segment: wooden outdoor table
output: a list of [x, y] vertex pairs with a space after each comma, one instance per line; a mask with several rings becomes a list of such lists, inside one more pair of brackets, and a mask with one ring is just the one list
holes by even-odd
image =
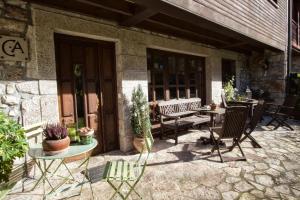
[[205, 113], [210, 114], [210, 119], [211, 127], [214, 127], [215, 125], [215, 116], [220, 115], [226, 114], [225, 113], [226, 109], [222, 108], [218, 108], [214, 110], [202, 110], [201, 112]]
[[[79, 195], [81, 195], [82, 189], [83, 184], [87, 183], [91, 184], [89, 179], [85, 176], [81, 181], [76, 180], [72, 172], [66, 164], [65, 159], [67, 158], [85, 154], [85, 158], [81, 164], [77, 168], [78, 171], [82, 167], [84, 167], [84, 173], [87, 174], [88, 167], [90, 158], [90, 151], [94, 149], [98, 144], [96, 139], [93, 139], [91, 144], [84, 145], [76, 144], [70, 146], [68, 150], [59, 154], [50, 156], [45, 154], [43, 150], [42, 144], [38, 144], [31, 146], [28, 153], [30, 157], [32, 157], [41, 172], [41, 177], [37, 181], [31, 191], [35, 189], [42, 181], [44, 187], [43, 200], [48, 196], [54, 195], [58, 193], [67, 189], [65, 188], [58, 190], [60, 188], [68, 182], [76, 183], [69, 187], [71, 189], [80, 186], [80, 191]], [[53, 187], [53, 183], [49, 179], [55, 176], [63, 179], [63, 182], [54, 186]], [[63, 165], [66, 168], [64, 177], [56, 174]], [[54, 171], [50, 171], [50, 167], [53, 166], [54, 161], [59, 161], [59, 165], [55, 167]], [[52, 190], [46, 194], [45, 187], [46, 181]], [[93, 191], [90, 184], [90, 186], [93, 196]]]
[[[217, 115], [221, 115], [225, 114], [226, 110], [227, 109], [222, 108], [218, 108], [214, 110], [210, 110], [206, 109], [201, 111], [203, 113], [210, 114], [210, 119], [211, 127], [214, 127], [215, 125], [215, 118]], [[214, 145], [212, 137], [208, 138], [202, 137], [200, 139], [202, 140], [204, 144], [209, 144]], [[220, 145], [224, 146], [226, 144], [221, 141], [220, 144]]]
[[250, 106], [250, 115], [251, 119], [253, 116], [254, 108], [257, 104], [258, 106], [258, 100], [252, 99], [248, 99], [250, 100], [236, 101], [230, 101], [229, 104], [231, 103], [238, 104], [246, 106]]

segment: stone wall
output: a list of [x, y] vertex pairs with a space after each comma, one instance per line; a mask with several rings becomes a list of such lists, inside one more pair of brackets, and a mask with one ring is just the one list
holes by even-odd
[[32, 59], [28, 62], [0, 61], [0, 109], [11, 117], [15, 119], [24, 126], [43, 121], [47, 122], [52, 121], [58, 121], [57, 96], [57, 90], [56, 81], [46, 79], [42, 77], [40, 79], [36, 79], [30, 72], [32, 68], [36, 68], [36, 63], [34, 57], [34, 39], [32, 31], [32, 17], [31, 8], [28, 3], [21, 1], [6, 1], [0, 0], [0, 34], [11, 36], [24, 37], [28, 39], [30, 48], [29, 54]]
[[292, 67], [291, 72], [294, 73], [300, 73], [300, 56], [298, 55], [293, 55], [292, 58]]
[[132, 137], [129, 116], [129, 109], [132, 90], [140, 83], [146, 95], [148, 94], [147, 67], [147, 48], [154, 48], [163, 50], [195, 55], [206, 57], [206, 85], [207, 97], [206, 102], [210, 103], [212, 100], [219, 104], [222, 86], [221, 73], [221, 58], [236, 60], [238, 65], [238, 69], [243, 69], [245, 64], [243, 55], [231, 51], [219, 50], [213, 47], [173, 37], [135, 28], [128, 28], [120, 27], [117, 23], [101, 19], [97, 19], [54, 9], [47, 8], [37, 5], [33, 5], [33, 19], [37, 68], [30, 71], [38, 78], [46, 74], [48, 79], [55, 79], [56, 75], [55, 70], [55, 61], [54, 42], [53, 37], [54, 33], [58, 33], [114, 42], [116, 47], [116, 62], [118, 102], [119, 138], [121, 151], [129, 151], [132, 147]]
[[1, 101], [0, 108], [9, 115], [24, 125], [31, 124], [42, 121], [59, 121], [56, 75], [54, 40], [54, 33], [58, 33], [114, 42], [116, 47], [116, 60], [117, 82], [119, 138], [121, 151], [129, 151], [132, 147], [132, 137], [129, 116], [129, 110], [132, 89], [141, 83], [144, 92], [148, 95], [147, 66], [147, 48], [153, 48], [205, 57], [206, 77], [206, 102], [211, 104], [212, 100], [217, 103], [221, 102], [220, 96], [222, 88], [221, 62], [222, 58], [235, 60], [237, 68], [237, 87], [243, 92], [247, 86], [268, 90], [274, 98], [281, 97], [284, 91], [285, 58], [283, 53], [277, 54], [270, 52], [264, 53], [269, 63], [269, 68], [265, 77], [263, 68], [256, 63], [255, 58], [258, 54], [254, 54], [250, 57], [234, 52], [217, 49], [213, 47], [173, 37], [139, 29], [121, 27], [115, 22], [85, 16], [36, 5], [30, 6], [26, 3], [18, 1], [9, 1], [5, 2], [0, 0], [1, 15], [0, 22], [0, 34], [26, 37], [29, 42], [30, 62], [0, 62], [0, 97]]
[[251, 89], [261, 89], [270, 93], [270, 99], [278, 103], [282, 102], [285, 96], [286, 79], [287, 71], [287, 65], [286, 54], [283, 52], [276, 53], [278, 52], [265, 51], [264, 53], [257, 53], [253, 52], [253, 54], [250, 58], [250, 69], [249, 67], [250, 73]]
[[[206, 83], [207, 103], [214, 101], [219, 104], [222, 86], [221, 73], [221, 62], [222, 58], [236, 60], [237, 66], [237, 70], [243, 72], [247, 67], [247, 60], [244, 55], [234, 52], [217, 49], [213, 47], [169, 36], [134, 28], [127, 28], [121, 27], [115, 22], [84, 16], [77, 14], [36, 5], [29, 6], [27, 3], [20, 3], [20, 8], [26, 10], [27, 16], [26, 20], [22, 20], [23, 26], [20, 25], [21, 21], [14, 19], [9, 19], [5, 17], [0, 18], [5, 25], [0, 28], [3, 32], [0, 34], [9, 35], [14, 35], [25, 37], [29, 40], [30, 52], [30, 61], [26, 63], [20, 62], [0, 62], [0, 68], [4, 78], [0, 80], [0, 94], [2, 103], [1, 106], [4, 111], [13, 117], [17, 119], [24, 125], [42, 121], [59, 121], [57, 93], [55, 53], [54, 44], [54, 33], [58, 33], [114, 42], [116, 47], [116, 60], [118, 103], [118, 113], [119, 135], [120, 147], [122, 151], [129, 151], [132, 147], [132, 137], [129, 116], [129, 109], [132, 90], [140, 83], [145, 93], [148, 94], [147, 67], [147, 48], [153, 48], [170, 51], [201, 56], [205, 57], [206, 61]], [[1, 13], [3, 16], [10, 4], [3, 3]], [[244, 80], [244, 75], [237, 77], [241, 86], [245, 85]], [[18, 27], [23, 27], [22, 31], [18, 32]]]
[[32, 80], [28, 81], [9, 81], [5, 83], [2, 82], [0, 85], [1, 95], [1, 110], [17, 120], [25, 126], [43, 121], [48, 122], [53, 121], [57, 121], [58, 115], [56, 111], [57, 109], [57, 98], [56, 91], [57, 89], [56, 82], [51, 81], [39, 80]]

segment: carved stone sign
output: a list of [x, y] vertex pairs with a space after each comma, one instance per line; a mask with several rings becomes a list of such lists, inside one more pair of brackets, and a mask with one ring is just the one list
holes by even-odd
[[28, 51], [28, 44], [26, 40], [26, 39], [20, 37], [0, 36], [0, 60], [19, 61], [27, 61], [29, 60]]

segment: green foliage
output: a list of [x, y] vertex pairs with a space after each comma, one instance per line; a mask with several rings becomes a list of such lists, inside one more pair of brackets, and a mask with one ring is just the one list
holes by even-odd
[[149, 131], [151, 131], [151, 124], [149, 114], [149, 107], [148, 102], [145, 95], [144, 94], [140, 85], [139, 84], [136, 90], [135, 88], [132, 94], [132, 97], [131, 102], [132, 100], [132, 105], [130, 110], [131, 116], [131, 125], [135, 136], [142, 137]]
[[238, 95], [240, 94], [236, 95], [236, 100], [238, 101], [242, 101], [246, 100], [246, 96], [244, 95]]
[[234, 88], [234, 76], [227, 82], [226, 82], [223, 89], [224, 89], [225, 96], [227, 101], [232, 101], [234, 98], [235, 91]]
[[0, 113], [0, 167], [0, 183], [4, 181], [8, 181], [9, 176], [12, 170], [14, 160], [17, 158], [20, 158], [24, 156], [27, 151], [28, 147], [24, 130], [22, 128], [17, 122], [11, 119], [1, 112]]

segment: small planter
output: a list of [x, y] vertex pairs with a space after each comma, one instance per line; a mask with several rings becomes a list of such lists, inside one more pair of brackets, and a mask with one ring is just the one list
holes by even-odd
[[80, 143], [84, 145], [91, 144], [93, 139], [94, 134], [94, 130], [93, 129], [89, 129], [87, 132], [80, 130], [79, 134], [80, 138]]
[[212, 110], [216, 110], [217, 106], [215, 103], [213, 103], [210, 105], [211, 109]]
[[67, 128], [69, 139], [70, 137], [71, 143], [75, 143], [79, 141], [79, 136], [77, 134], [76, 128], [70, 127], [72, 128]]
[[66, 138], [59, 140], [43, 140], [42, 144], [44, 152], [47, 155], [55, 155], [63, 152], [67, 150], [68, 150], [70, 143], [70, 138], [67, 136]]
[[142, 152], [144, 148], [144, 151], [148, 151], [147, 150], [144, 138], [140, 137], [134, 137], [133, 141], [133, 145], [138, 152]]

